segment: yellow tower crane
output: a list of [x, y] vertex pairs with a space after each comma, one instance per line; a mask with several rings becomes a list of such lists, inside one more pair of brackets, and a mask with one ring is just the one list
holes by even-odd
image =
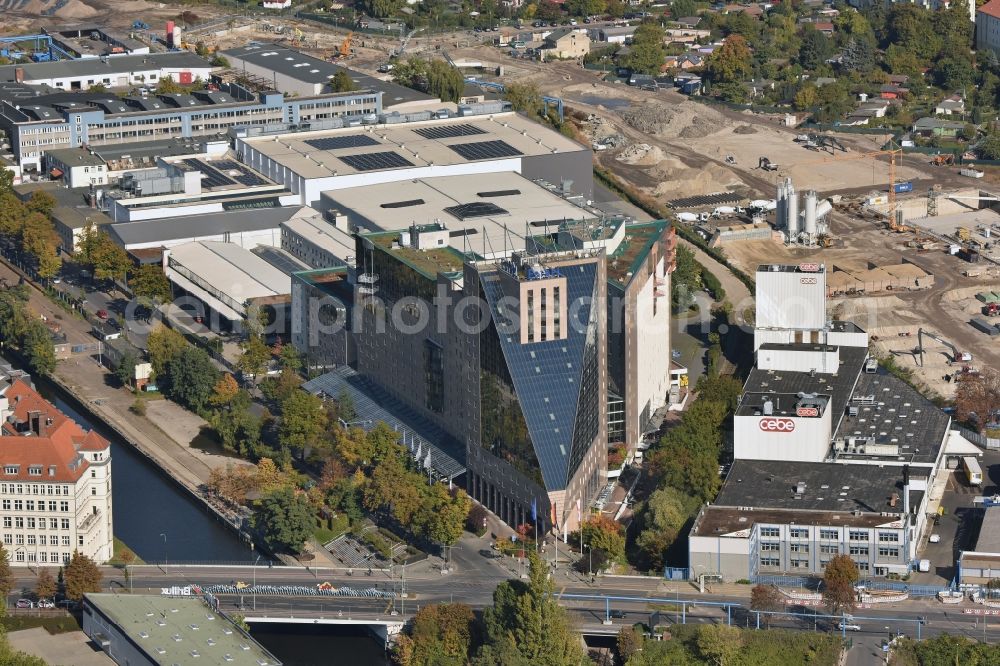
[[809, 165], [841, 161], [865, 159], [871, 158], [876, 160], [883, 156], [888, 156], [889, 161], [888, 213], [888, 229], [897, 232], [911, 231], [909, 227], [897, 223], [895, 217], [897, 207], [896, 172], [897, 159], [901, 159], [902, 153], [902, 148], [897, 146], [893, 143], [890, 149], [842, 155], [832, 155], [816, 160], [799, 163], [797, 165]]

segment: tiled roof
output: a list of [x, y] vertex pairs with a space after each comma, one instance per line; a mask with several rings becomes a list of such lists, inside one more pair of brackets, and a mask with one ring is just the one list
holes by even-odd
[[[79, 451], [102, 451], [110, 447], [109, 442], [94, 431], [86, 432], [74, 421], [58, 410], [25, 382], [18, 380], [5, 392], [11, 414], [0, 426], [0, 463], [4, 468], [17, 465], [17, 473], [7, 474], [6, 469], [0, 470], [0, 479], [33, 482], [75, 483], [82, 475], [89, 464]], [[40, 473], [30, 474], [30, 468], [40, 468]]]
[[977, 9], [977, 13], [981, 13], [996, 18], [1000, 18], [1000, 0], [990, 0], [990, 1]]

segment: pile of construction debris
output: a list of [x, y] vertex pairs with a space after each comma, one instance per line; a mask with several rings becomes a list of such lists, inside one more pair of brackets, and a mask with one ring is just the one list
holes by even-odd
[[725, 128], [726, 120], [719, 112], [704, 105], [689, 101], [685, 101], [678, 104], [668, 106], [658, 103], [649, 103], [628, 108], [621, 111], [620, 115], [627, 124], [641, 132], [663, 138], [701, 138]]

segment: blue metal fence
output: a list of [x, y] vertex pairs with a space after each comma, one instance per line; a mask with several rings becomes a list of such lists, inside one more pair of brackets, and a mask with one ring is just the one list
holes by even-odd
[[685, 567], [665, 567], [664, 574], [664, 579], [675, 581], [680, 581], [689, 580], [689, 569]]
[[946, 586], [914, 585], [899, 581], [877, 580], [866, 580], [859, 583], [869, 590], [906, 592], [912, 596], [918, 596], [933, 597], [942, 591], [949, 591], [954, 588]]
[[820, 580], [816, 578], [801, 576], [761, 575], [755, 575], [750, 578], [751, 582], [755, 584], [773, 585], [781, 587], [798, 587], [810, 589], [814, 589], [818, 588]]

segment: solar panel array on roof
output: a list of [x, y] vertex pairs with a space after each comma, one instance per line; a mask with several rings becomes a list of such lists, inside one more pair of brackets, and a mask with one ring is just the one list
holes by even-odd
[[426, 127], [413, 130], [423, 137], [429, 139], [439, 139], [486, 134], [485, 130], [470, 124], [458, 124], [436, 127]]
[[263, 245], [260, 245], [250, 250], [255, 254], [279, 270], [288, 275], [301, 271], [307, 268], [304, 264], [286, 253], [281, 249]]
[[444, 208], [445, 211], [461, 220], [480, 217], [488, 217], [500, 215], [506, 215], [510, 212], [490, 202], [473, 202]]
[[523, 153], [500, 139], [491, 141], [477, 142], [449, 145], [448, 147], [458, 154], [467, 161], [490, 159], [519, 156]]
[[183, 159], [183, 163], [195, 170], [199, 171], [203, 174], [202, 183], [203, 187], [211, 188], [237, 184], [234, 180], [201, 160], [193, 158]]
[[[270, 184], [269, 182], [250, 170], [244, 165], [238, 162], [231, 160], [223, 160], [214, 162], [214, 166], [229, 173], [225, 174], [239, 183], [249, 187], [264, 185]], [[238, 174], [231, 174], [234, 170]]]
[[337, 158], [352, 168], [358, 171], [366, 171], [415, 166], [411, 162], [397, 153], [390, 151], [383, 152], [338, 156]]
[[379, 141], [366, 134], [353, 134], [350, 135], [326, 137], [307, 140], [303, 141], [310, 146], [319, 150], [330, 150], [379, 145]]

